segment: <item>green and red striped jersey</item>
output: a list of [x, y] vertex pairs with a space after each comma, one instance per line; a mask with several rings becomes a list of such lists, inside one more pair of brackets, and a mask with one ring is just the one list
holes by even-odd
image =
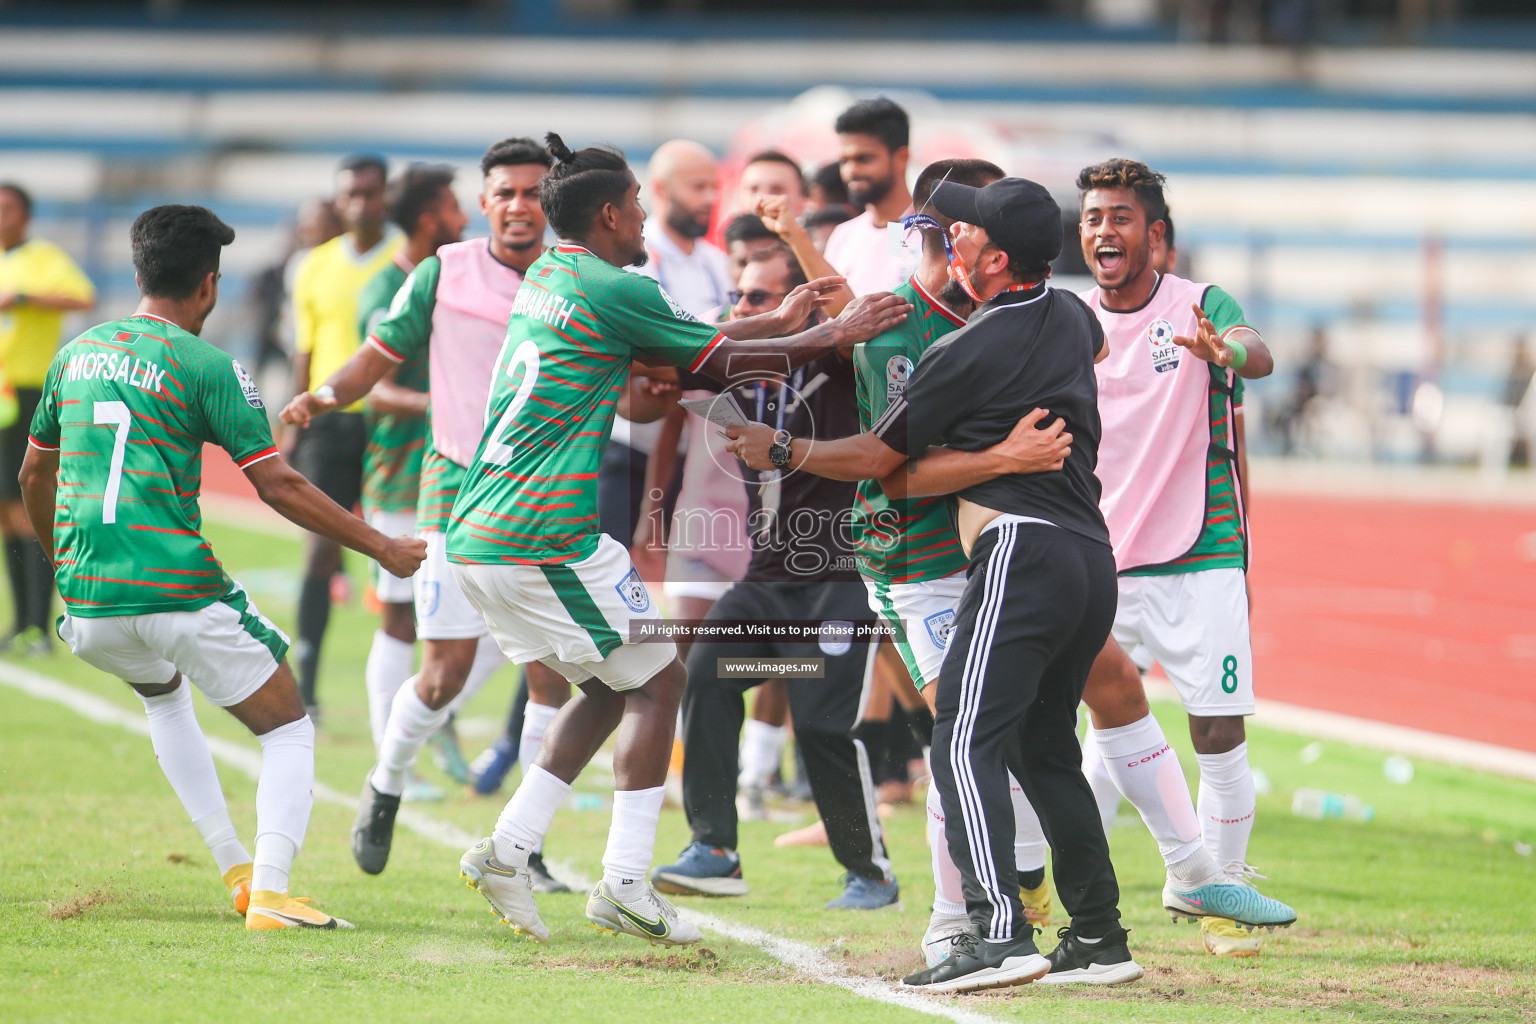
[[[876, 479], [858, 481], [851, 528], [861, 575], [887, 583], [906, 583], [942, 578], [965, 569], [968, 563], [949, 515], [947, 496], [904, 499], [889, 499]], [[914, 278], [892, 292], [914, 305], [905, 321], [854, 350], [860, 425], [866, 431], [884, 414], [890, 403], [903, 394], [910, 374], [930, 345], [962, 326], [965, 321], [924, 290]]]
[[[369, 434], [364, 456], [361, 503], [365, 513], [411, 511], [416, 509], [423, 457], [429, 428], [427, 417], [380, 413], [369, 409], [364, 411]], [[371, 336], [385, 316], [411, 315], [406, 308], [420, 305], [416, 288], [402, 288], [410, 272], [401, 265], [402, 255], [397, 252], [394, 262], [384, 267], [365, 287], [358, 298], [360, 337]], [[429, 384], [429, 366], [425, 351], [404, 362], [396, 371], [393, 383], [413, 391], [426, 392]], [[426, 311], [426, 322], [430, 326], [430, 299]]]
[[452, 511], [447, 540], [449, 559], [463, 563], [558, 563], [583, 559], [595, 550], [599, 536], [596, 491], [598, 468], [612, 430], [617, 399], [637, 354], [696, 370], [723, 336], [682, 309], [650, 278], [618, 269], [580, 246], [562, 244], [549, 250], [529, 268], [514, 301], [489, 398], [482, 441]]
[[278, 454], [256, 384], [239, 363], [207, 342], [158, 317], [138, 315], [92, 328], [62, 348], [53, 359], [29, 433], [32, 446], [59, 452], [58, 501], [55, 511], [56, 580], [70, 614], [81, 618], [197, 610], [235, 589], [201, 532], [200, 496], [203, 443], [219, 444], [242, 469]]

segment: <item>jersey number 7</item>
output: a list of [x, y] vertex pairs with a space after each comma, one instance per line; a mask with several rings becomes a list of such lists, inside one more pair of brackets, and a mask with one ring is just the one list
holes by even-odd
[[108, 478], [103, 495], [102, 523], [115, 525], [117, 518], [117, 507], [121, 486], [127, 439], [131, 428], [132, 414], [123, 401], [95, 401], [94, 406], [94, 424], [115, 426], [115, 437]]

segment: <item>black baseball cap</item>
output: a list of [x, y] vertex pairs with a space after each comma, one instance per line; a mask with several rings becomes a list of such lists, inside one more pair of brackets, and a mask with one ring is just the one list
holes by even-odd
[[979, 188], [948, 181], [940, 182], [933, 192], [930, 202], [939, 213], [950, 219], [983, 227], [992, 242], [1012, 259], [1031, 265], [1047, 265], [1059, 255], [1063, 244], [1062, 216], [1059, 206], [1045, 187], [1027, 179], [1006, 177]]

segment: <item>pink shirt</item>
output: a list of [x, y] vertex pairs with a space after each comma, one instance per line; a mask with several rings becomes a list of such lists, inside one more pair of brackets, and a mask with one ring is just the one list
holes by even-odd
[[886, 227], [876, 227], [873, 211], [868, 209], [861, 215], [836, 227], [828, 240], [824, 254], [831, 265], [844, 277], [855, 296], [891, 290], [906, 281], [916, 269], [921, 257], [921, 241], [919, 232], [912, 232], [903, 245]]
[[[746, 572], [751, 553], [746, 531], [748, 501], [742, 474], [747, 472], [724, 447], [727, 441], [721, 428], [691, 411], [687, 413], [687, 442], [683, 473], [668, 542], [671, 552], [703, 561], [730, 580], [739, 580]], [[684, 394], [686, 398], [712, 397], [712, 391], [691, 391]]]
[[437, 253], [442, 265], [436, 292], [430, 349], [430, 395], [434, 448], [462, 467], [472, 464], [483, 433], [489, 391], [505, 336], [513, 301], [524, 275], [492, 258], [486, 238], [481, 238], [442, 246]]
[[1079, 294], [1099, 317], [1110, 352], [1096, 367], [1102, 428], [1096, 472], [1102, 484], [1101, 508], [1109, 529], [1119, 571], [1171, 562], [1187, 552], [1199, 536], [1205, 521], [1207, 465], [1211, 439], [1210, 364], [1173, 343], [1173, 336], [1194, 337], [1198, 326], [1191, 305], [1200, 301], [1209, 286], [1164, 274], [1147, 304], [1136, 311], [1119, 312], [1103, 309], [1098, 287]]

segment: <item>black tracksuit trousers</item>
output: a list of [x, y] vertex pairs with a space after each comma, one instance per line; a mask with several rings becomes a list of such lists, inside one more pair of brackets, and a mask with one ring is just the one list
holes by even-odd
[[[683, 801], [694, 839], [709, 845], [734, 849], [738, 842], [735, 798], [739, 768], [739, 740], [745, 716], [744, 693], [764, 679], [723, 677], [716, 668], [720, 658], [796, 657], [825, 659], [825, 678], [786, 678], [792, 720], [814, 799], [827, 831], [832, 854], [845, 869], [873, 881], [892, 878], [876, 808], [876, 800], [867, 753], [850, 735], [861, 714], [872, 662], [871, 644], [860, 642], [829, 645], [764, 641], [694, 642], [687, 661], [689, 680], [682, 704], [684, 752]], [[715, 605], [705, 621], [753, 621], [800, 620], [866, 622], [874, 619], [863, 583], [838, 581], [784, 582], [737, 582]]]
[[983, 938], [998, 941], [1026, 933], [1013, 850], [1015, 832], [1008, 773], [1018, 779], [1040, 819], [1053, 854], [1055, 887], [1079, 934], [1097, 938], [1118, 927], [1118, 889], [1098, 811], [1082, 770], [1075, 715], [1092, 664], [1110, 632], [1117, 604], [1116, 572], [1111, 548], [1052, 525], [1010, 521], [983, 530], [973, 549], [968, 578], [939, 680], [931, 766], [945, 812], [946, 839], [962, 879], [970, 919]]

